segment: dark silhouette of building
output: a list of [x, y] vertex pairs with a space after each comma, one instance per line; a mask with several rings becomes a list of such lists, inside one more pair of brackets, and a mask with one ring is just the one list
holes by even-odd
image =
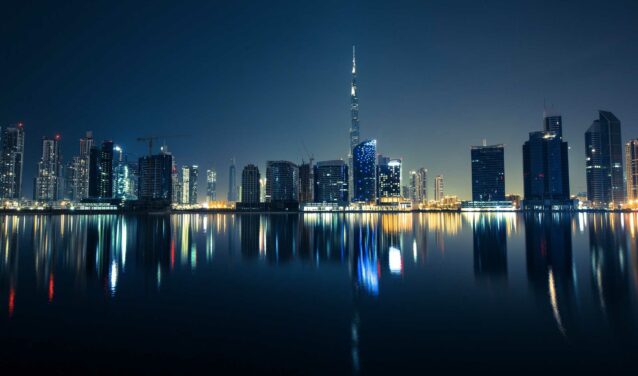
[[170, 153], [162, 151], [160, 154], [146, 156], [139, 159], [139, 191], [138, 198], [141, 200], [165, 200], [169, 202], [172, 200], [172, 179], [173, 157]]
[[299, 167], [299, 203], [306, 203], [313, 202], [314, 196], [314, 179], [313, 162], [312, 157], [308, 163], [302, 163]]
[[241, 199], [241, 203], [245, 205], [248, 204], [259, 204], [260, 196], [260, 173], [257, 166], [250, 164], [245, 166], [242, 172]]
[[504, 146], [500, 144], [489, 146], [472, 146], [471, 151], [472, 194], [472, 201], [505, 201], [504, 157]]
[[554, 131], [538, 131], [529, 133], [529, 140], [524, 143], [523, 150], [524, 201], [522, 206], [527, 209], [547, 209], [551, 208], [572, 209], [574, 204], [570, 199], [568, 157], [568, 144], [558, 135], [563, 133], [556, 115], [553, 121], [545, 119], [545, 127]]
[[354, 188], [353, 197], [353, 201], [360, 202], [371, 203], [375, 201], [376, 197], [376, 140], [368, 140], [358, 144], [353, 150], [353, 182]]
[[345, 162], [341, 160], [326, 161], [318, 162], [314, 167], [315, 202], [320, 203], [334, 203], [342, 205], [347, 205], [348, 201], [348, 168]]
[[101, 146], [99, 157], [99, 198], [103, 198], [105, 199], [113, 197], [113, 171], [114, 149], [113, 141], [104, 141]]
[[288, 161], [267, 161], [266, 182], [266, 202], [273, 203], [285, 203], [298, 202], [298, 196], [299, 170], [297, 165]]
[[586, 164], [587, 198], [594, 207], [606, 207], [610, 205], [617, 206], [624, 202], [625, 198], [622, 158], [623, 154], [620, 120], [610, 112], [600, 110], [599, 119], [595, 120], [585, 133]]

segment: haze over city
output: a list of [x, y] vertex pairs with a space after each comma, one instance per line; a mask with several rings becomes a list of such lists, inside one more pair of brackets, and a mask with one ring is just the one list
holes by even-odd
[[308, 160], [303, 144], [317, 160], [345, 158], [348, 150], [350, 65], [352, 44], [357, 46], [361, 136], [378, 139], [380, 154], [404, 158], [404, 171], [426, 166], [431, 176], [444, 174], [447, 193], [470, 198], [469, 147], [483, 142], [505, 144], [506, 192], [522, 194], [521, 147], [529, 132], [540, 129], [544, 102], [563, 115], [564, 138], [570, 145], [571, 192], [585, 191], [583, 134], [601, 108], [615, 113], [622, 122], [623, 141], [638, 136], [638, 110], [635, 105], [638, 25], [636, 2], [521, 3], [484, 1], [379, 3], [375, 2], [325, 2], [314, 4], [287, 2], [243, 4], [150, 3], [142, 7], [125, 4], [69, 2], [62, 4], [16, 4], [1, 16], [3, 55], [0, 66], [5, 75], [0, 101], [0, 117], [5, 123], [24, 121], [26, 133], [25, 195], [30, 197], [42, 136], [60, 133], [65, 161], [77, 153], [78, 141], [86, 130], [93, 130], [96, 140], [111, 139], [134, 159], [145, 153], [146, 145], [135, 141], [139, 135], [183, 133], [191, 136], [167, 141], [179, 164], [193, 164], [218, 170], [218, 193], [226, 196], [229, 159], [236, 156], [238, 167], [255, 162], [262, 170], [266, 160]]

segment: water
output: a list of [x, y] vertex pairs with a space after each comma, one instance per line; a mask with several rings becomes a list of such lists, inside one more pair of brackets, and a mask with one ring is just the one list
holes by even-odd
[[479, 371], [495, 373], [593, 371], [631, 372], [638, 341], [638, 260], [638, 214], [525, 215], [521, 214], [230, 214], [208, 215], [195, 214], [166, 216], [3, 216], [0, 232], [0, 367], [50, 371], [176, 373], [207, 370], [318, 374]]

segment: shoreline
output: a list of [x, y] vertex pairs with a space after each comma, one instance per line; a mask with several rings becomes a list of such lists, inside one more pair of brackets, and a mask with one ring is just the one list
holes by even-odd
[[257, 210], [253, 211], [249, 210], [223, 209], [198, 209], [186, 210], [182, 209], [152, 210], [81, 210], [59, 209], [0, 209], [0, 215], [32, 215], [36, 214], [49, 215], [99, 215], [103, 214], [124, 215], [162, 215], [185, 214], [358, 214], [368, 214], [372, 213], [385, 214], [445, 213], [471, 213], [486, 214], [519, 213], [523, 214], [530, 213], [549, 213], [553, 214], [557, 213], [566, 214], [591, 213], [629, 213], [638, 212], [638, 210], [622, 209], [608, 210], [602, 209], [547, 210], [506, 210], [464, 211], [459, 209], [427, 210], [412, 210], [408, 211], [402, 210], [357, 210], [327, 211], [273, 210], [269, 211]]

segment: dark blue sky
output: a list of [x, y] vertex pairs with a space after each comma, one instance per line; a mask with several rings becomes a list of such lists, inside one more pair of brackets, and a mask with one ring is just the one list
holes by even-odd
[[146, 146], [134, 140], [142, 135], [187, 133], [192, 137], [167, 141], [179, 164], [194, 164], [219, 170], [219, 194], [225, 198], [229, 159], [236, 155], [239, 171], [246, 163], [257, 163], [263, 175], [266, 159], [300, 160], [306, 155], [302, 143], [319, 160], [345, 157], [348, 145], [351, 45], [357, 44], [362, 138], [377, 138], [381, 154], [404, 158], [404, 172], [423, 166], [430, 170], [430, 185], [435, 174], [444, 174], [446, 192], [470, 198], [470, 145], [482, 142], [506, 144], [506, 192], [522, 193], [522, 145], [530, 131], [540, 129], [544, 99], [563, 114], [565, 139], [569, 142], [572, 192], [584, 191], [584, 132], [601, 108], [612, 111], [622, 122], [623, 140], [638, 137], [638, 2], [634, 1], [402, 1], [238, 2], [92, 2], [6, 3], [0, 16], [1, 67], [0, 121], [6, 124], [22, 120], [26, 126], [25, 194], [30, 195], [42, 136], [61, 132], [65, 160], [78, 152], [78, 139], [90, 129], [98, 140], [113, 139], [135, 157], [146, 152]]

